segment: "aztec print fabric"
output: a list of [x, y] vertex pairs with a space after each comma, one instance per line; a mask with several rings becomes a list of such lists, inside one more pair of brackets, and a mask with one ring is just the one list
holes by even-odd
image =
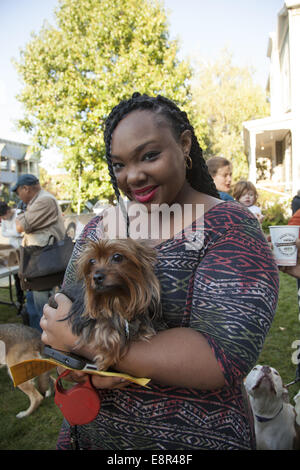
[[[206, 449], [210, 450], [241, 449], [255, 449], [255, 442], [253, 420], [243, 386], [243, 379], [256, 362], [275, 313], [279, 286], [278, 270], [256, 218], [238, 203], [224, 202], [209, 210], [204, 216], [205, 226], [203, 242], [199, 250], [188, 250], [184, 238], [171, 239], [158, 245], [158, 261], [156, 269], [161, 284], [164, 319], [169, 327], [189, 327], [203, 333], [214, 352], [226, 379], [226, 385], [221, 389], [212, 391], [172, 387], [150, 382], [150, 389], [132, 385], [123, 390], [100, 390], [101, 409], [95, 421], [89, 424], [77, 427], [81, 449], [123, 450], [172, 450]], [[101, 220], [95, 217], [86, 227], [76, 245], [73, 260], [77, 256], [87, 238], [97, 239], [97, 228]], [[69, 449], [69, 425], [64, 422], [59, 438], [58, 449]], [[64, 283], [71, 283], [75, 277], [72, 259]], [[196, 236], [204, 232], [199, 220], [193, 224], [192, 231]]]

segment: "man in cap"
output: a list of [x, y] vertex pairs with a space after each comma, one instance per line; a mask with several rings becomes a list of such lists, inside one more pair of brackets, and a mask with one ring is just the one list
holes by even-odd
[[[30, 174], [23, 174], [18, 179], [12, 189], [23, 202], [26, 206], [26, 210], [18, 215], [16, 219], [16, 227], [18, 232], [23, 234], [22, 246], [45, 246], [49, 243], [49, 238], [52, 234], [57, 241], [65, 238], [65, 231], [63, 217], [59, 206], [54, 196], [48, 192], [41, 188], [38, 178], [34, 175]], [[30, 326], [37, 328], [41, 331], [39, 324], [40, 319], [43, 313], [43, 307], [48, 301], [49, 297], [52, 293], [52, 290], [34, 291], [27, 297], [29, 312], [29, 320]], [[30, 308], [32, 299], [34, 304], [34, 309]]]

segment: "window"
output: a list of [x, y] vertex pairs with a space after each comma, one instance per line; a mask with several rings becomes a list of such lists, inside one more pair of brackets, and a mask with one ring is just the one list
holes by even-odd
[[281, 81], [282, 85], [281, 90], [282, 88], [282, 108], [283, 112], [287, 112], [291, 110], [290, 91], [290, 72], [289, 49], [289, 38], [288, 34], [286, 34], [280, 54]]
[[1, 171], [5, 171], [9, 170], [9, 159], [7, 157], [1, 156], [0, 165], [0, 167]]
[[16, 170], [17, 164], [16, 166], [16, 161], [12, 159], [10, 162], [10, 170], [13, 172], [17, 171]]
[[283, 162], [283, 141], [276, 141], [276, 147], [275, 145], [276, 155], [276, 166], [282, 164]]

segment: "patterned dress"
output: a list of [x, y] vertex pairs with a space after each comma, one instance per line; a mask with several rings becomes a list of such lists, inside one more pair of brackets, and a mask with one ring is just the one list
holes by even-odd
[[[81, 449], [121, 450], [197, 450], [256, 449], [252, 416], [243, 385], [243, 379], [256, 362], [276, 310], [279, 285], [278, 270], [256, 218], [240, 204], [233, 202], [225, 202], [215, 206], [205, 214], [203, 232], [203, 221], [194, 221], [191, 231], [200, 241], [199, 249], [189, 248], [190, 235], [170, 239], [158, 245], [158, 261], [156, 269], [161, 284], [164, 319], [169, 327], [189, 327], [201, 332], [209, 343], [225, 376], [226, 384], [221, 390], [203, 390], [172, 387], [150, 382], [150, 388], [144, 388], [134, 384], [122, 390], [100, 390], [101, 409], [95, 421], [77, 428]], [[74, 275], [73, 261], [77, 256], [87, 238], [96, 239], [100, 222], [99, 217], [92, 220], [85, 228], [77, 243], [64, 283], [72, 282]], [[57, 449], [70, 449], [69, 425], [64, 421], [59, 438]]]

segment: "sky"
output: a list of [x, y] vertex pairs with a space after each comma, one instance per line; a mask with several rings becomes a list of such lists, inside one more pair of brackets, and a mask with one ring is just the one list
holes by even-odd
[[[269, 33], [276, 30], [277, 14], [285, 4], [283, 0], [163, 0], [168, 13], [170, 37], [179, 39], [179, 58], [196, 56], [214, 61], [225, 47], [232, 53], [234, 63], [239, 66], [252, 66], [255, 70], [254, 79], [264, 88], [267, 82], [269, 61], [266, 55]], [[21, 131], [16, 130], [15, 121], [22, 117], [22, 108], [15, 97], [21, 88], [17, 73], [12, 63], [12, 58], [19, 59], [20, 50], [30, 41], [31, 32], [39, 32], [45, 20], [54, 26], [55, 22], [54, 10], [58, 5], [58, 0], [0, 0], [0, 138], [31, 144], [29, 136]], [[43, 152], [42, 166], [50, 170], [54, 170], [60, 158], [55, 151], [49, 151]]]

